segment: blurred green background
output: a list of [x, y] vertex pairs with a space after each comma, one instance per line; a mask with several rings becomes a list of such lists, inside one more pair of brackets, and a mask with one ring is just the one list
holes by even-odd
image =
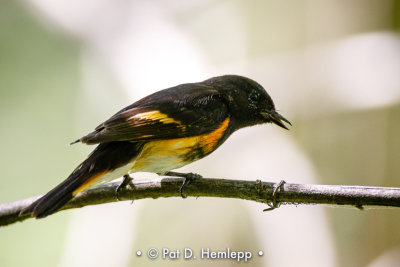
[[[294, 125], [289, 133], [270, 127], [255, 127], [236, 134], [209, 158], [184, 168], [211, 177], [238, 178], [310, 183], [383, 186], [400, 186], [400, 34], [400, 1], [326, 1], [198, 1], [182, 4], [177, 1], [94, 1], [83, 4], [75, 1], [18, 1], [2, 0], [0, 4], [0, 137], [1, 146], [0, 202], [4, 203], [45, 193], [62, 180], [85, 158], [92, 148], [80, 145], [68, 146], [69, 142], [86, 133], [124, 106], [151, 92], [184, 82], [192, 82], [225, 73], [236, 73], [251, 77], [263, 84], [273, 97], [278, 108]], [[178, 249], [189, 247], [197, 251], [201, 248], [265, 251], [263, 257], [253, 256], [251, 266], [345, 266], [395, 266], [400, 261], [400, 211], [396, 209], [371, 209], [360, 211], [354, 208], [342, 208], [307, 206], [284, 207], [271, 213], [262, 213], [262, 205], [236, 200], [198, 198], [194, 199], [163, 199], [111, 204], [60, 213], [41, 220], [30, 220], [0, 229], [0, 266], [148, 266], [159, 265], [182, 266], [237, 265], [234, 261], [192, 260], [148, 260], [145, 256], [137, 257], [135, 251], [166, 247]]]

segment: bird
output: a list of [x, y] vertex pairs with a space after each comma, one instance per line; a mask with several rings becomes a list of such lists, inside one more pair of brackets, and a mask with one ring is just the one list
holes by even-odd
[[[205, 157], [217, 149], [233, 133], [242, 128], [260, 124], [271, 123], [288, 130], [285, 124], [292, 125], [289, 121], [276, 111], [273, 100], [260, 84], [249, 78], [237, 75], [223, 75], [195, 83], [185, 83], [153, 93], [122, 109], [98, 126], [93, 131], [70, 144], [80, 143], [97, 146], [81, 164], [62, 182], [46, 194], [21, 211], [20, 216], [29, 214], [33, 217], [43, 218], [56, 212], [79, 193], [100, 183], [125, 177], [117, 191], [128, 185], [132, 179], [130, 174], [137, 172], [150, 172], [162, 175], [170, 173], [179, 174], [171, 171]], [[202, 177], [191, 173], [181, 175], [186, 178], [180, 189], [182, 194], [185, 185], [191, 178]]]

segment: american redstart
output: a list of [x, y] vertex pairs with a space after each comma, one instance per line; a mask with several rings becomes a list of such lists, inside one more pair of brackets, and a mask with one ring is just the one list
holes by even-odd
[[23, 210], [21, 214], [31, 213], [35, 218], [43, 218], [55, 212], [76, 195], [89, 187], [104, 181], [109, 181], [124, 176], [124, 187], [129, 181], [129, 173], [140, 172], [151, 172], [159, 174], [165, 174], [174, 169], [178, 168], [202, 158], [214, 151], [235, 131], [244, 127], [271, 122], [283, 128], [287, 129], [283, 122], [290, 124], [288, 120], [276, 112], [273, 101], [263, 87], [256, 82], [248, 78], [235, 75], [226, 75], [208, 79], [202, 82], [183, 84], [159, 91], [144, 98], [121, 110], [103, 123], [96, 127], [93, 131], [72, 143], [99, 144], [94, 150], [70, 175], [67, 179]]

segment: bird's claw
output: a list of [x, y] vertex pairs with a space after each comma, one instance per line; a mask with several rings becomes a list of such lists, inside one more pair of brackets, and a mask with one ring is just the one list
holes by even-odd
[[272, 194], [272, 202], [267, 203], [267, 206], [268, 204], [269, 208], [263, 210], [264, 212], [266, 211], [270, 211], [275, 209], [279, 207], [280, 205], [280, 204], [277, 200], [277, 196], [279, 191], [284, 188], [283, 187], [283, 186], [286, 182], [283, 180], [282, 179], [279, 183], [274, 185], [274, 188]]
[[125, 188], [129, 185], [133, 187], [134, 186], [132, 182], [133, 178], [128, 174], [127, 174], [123, 176], [123, 180], [117, 188], [116, 191], [116, 198], [118, 201], [122, 201], [121, 200], [119, 196], [120, 191]]
[[180, 193], [182, 198], [186, 198], [187, 197], [183, 194], [185, 186], [191, 181], [195, 180], [196, 179], [201, 179], [202, 177], [201, 175], [194, 173], [186, 173], [172, 172], [168, 172], [163, 175], [171, 176], [175, 176], [184, 178], [183, 182], [180, 188]]

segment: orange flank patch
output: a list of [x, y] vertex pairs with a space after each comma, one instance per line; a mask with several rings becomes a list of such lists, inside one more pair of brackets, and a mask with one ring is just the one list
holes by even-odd
[[217, 129], [209, 133], [198, 136], [181, 138], [166, 140], [162, 140], [150, 141], [144, 146], [140, 155], [134, 163], [131, 172], [138, 172], [138, 171], [162, 173], [169, 170], [179, 168], [202, 157], [192, 156], [186, 157], [201, 147], [202, 151], [202, 156], [204, 156], [212, 152], [228, 127], [230, 120], [228, 117], [220, 125]]
[[212, 152], [220, 139], [222, 137], [228, 126], [230, 121], [229, 117], [228, 116], [221, 124], [217, 129], [210, 133], [199, 136], [200, 140], [199, 141], [202, 148], [205, 154], [208, 154]]
[[73, 191], [72, 195], [74, 196], [88, 188], [89, 186], [99, 179], [109, 171], [105, 171], [94, 175], [91, 177], [84, 183], [76, 189]]

